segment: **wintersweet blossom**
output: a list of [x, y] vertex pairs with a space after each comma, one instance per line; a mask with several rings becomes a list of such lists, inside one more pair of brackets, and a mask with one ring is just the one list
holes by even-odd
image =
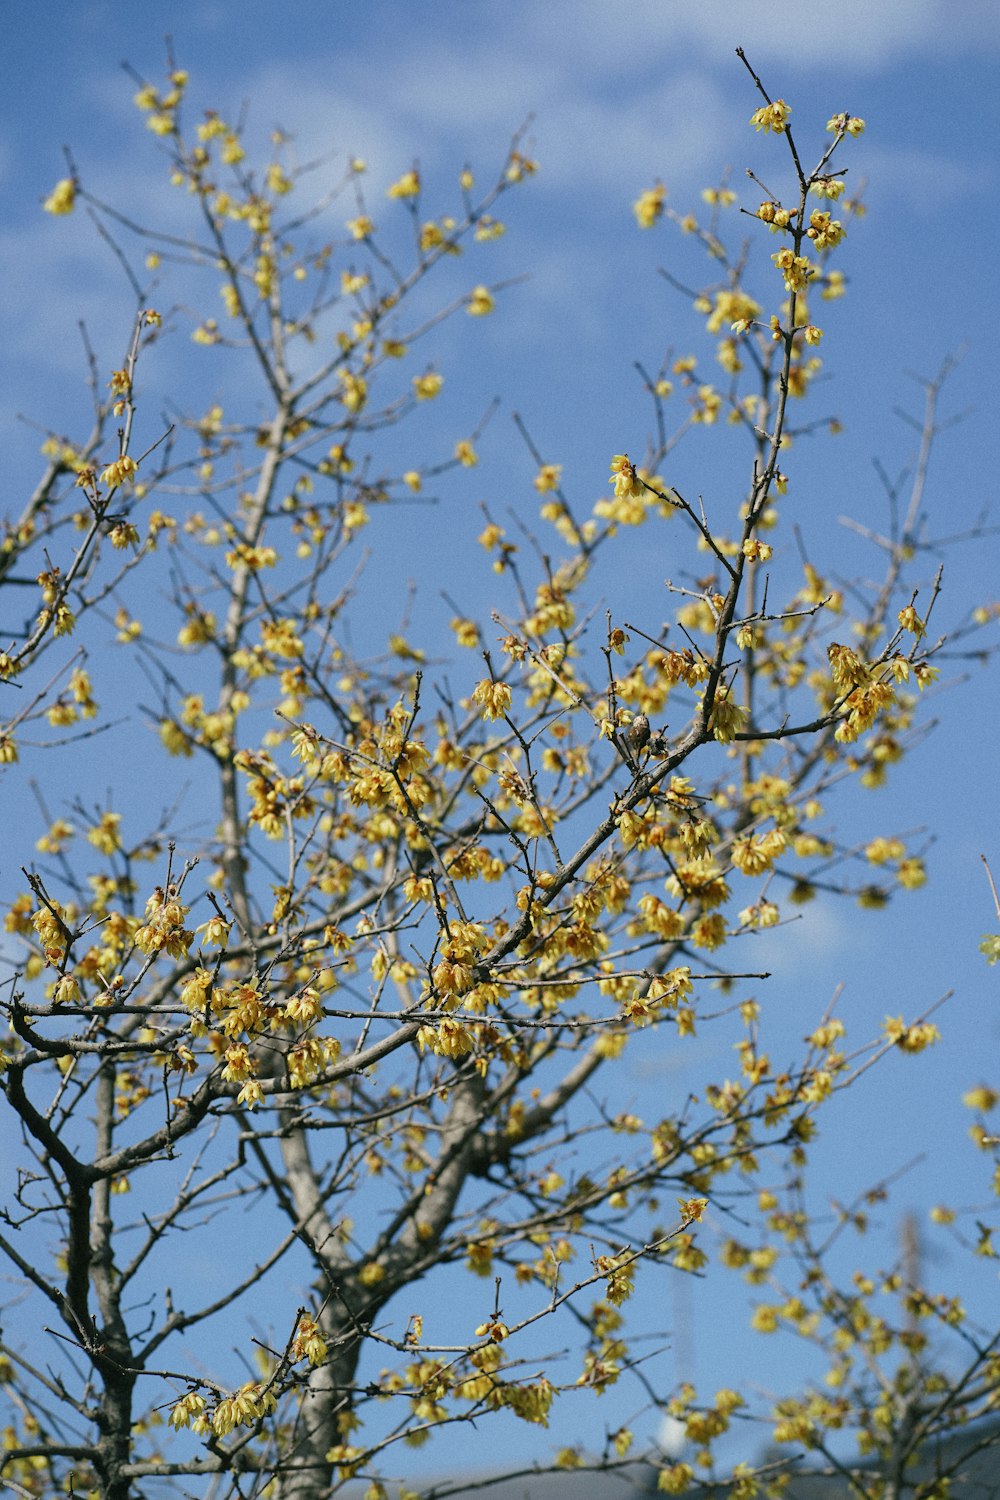
[[67, 215], [73, 211], [76, 197], [76, 184], [73, 178], [65, 178], [60, 180], [45, 201], [43, 205], [44, 211], [55, 216]]
[[864, 132], [867, 123], [862, 119], [844, 112], [833, 116], [828, 120], [826, 127], [827, 132], [839, 135], [847, 134], [858, 136]]
[[533, 481], [534, 486], [539, 493], [545, 493], [558, 489], [561, 478], [562, 464], [543, 464], [540, 468]]
[[786, 129], [791, 110], [784, 100], [779, 99], [757, 110], [751, 117], [750, 121], [757, 131], [783, 133]]
[[487, 720], [502, 718], [510, 708], [512, 699], [511, 688], [505, 683], [484, 679], [476, 687], [473, 693], [473, 700], [480, 705], [482, 717]]
[[482, 316], [487, 315], [495, 309], [495, 301], [487, 287], [480, 285], [475, 287], [469, 297], [467, 305], [467, 312], [473, 316]]
[[618, 454], [613, 457], [610, 465], [612, 476], [610, 482], [614, 487], [614, 494], [616, 499], [642, 496], [643, 488], [635, 467], [630, 461], [627, 454]]
[[417, 400], [430, 400], [438, 395], [444, 383], [443, 378], [439, 373], [430, 371], [419, 376], [415, 376], [412, 381], [414, 393]]
[[124, 454], [105, 467], [100, 476], [100, 483], [107, 488], [112, 489], [122, 486], [133, 481], [138, 471], [138, 464], [131, 456]]
[[666, 191], [662, 184], [656, 183], [654, 187], [643, 192], [632, 206], [639, 228], [651, 228], [663, 214], [666, 200]]
[[419, 172], [414, 168], [405, 173], [397, 180], [388, 187], [386, 195], [390, 198], [402, 199], [415, 197], [419, 193], [421, 184]]

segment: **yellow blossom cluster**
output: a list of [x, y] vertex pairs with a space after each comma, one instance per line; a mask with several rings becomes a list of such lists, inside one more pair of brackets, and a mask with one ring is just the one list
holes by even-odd
[[640, 228], [651, 228], [663, 214], [666, 200], [666, 191], [662, 184], [656, 183], [654, 187], [643, 192], [635, 202], [633, 208], [637, 222]]
[[153, 956], [163, 953], [172, 958], [178, 958], [186, 954], [194, 939], [194, 934], [183, 926], [189, 909], [181, 903], [178, 887], [172, 885], [166, 888], [157, 886], [146, 902], [144, 921], [134, 935], [135, 946], [142, 953]]
[[757, 131], [782, 133], [786, 131], [791, 111], [790, 107], [783, 100], [779, 99], [758, 109], [751, 117], [750, 122]]

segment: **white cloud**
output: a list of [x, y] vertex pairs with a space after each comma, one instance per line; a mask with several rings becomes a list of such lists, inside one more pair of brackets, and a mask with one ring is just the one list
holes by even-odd
[[873, 189], [869, 196], [883, 195], [904, 198], [915, 215], [929, 214], [938, 210], [942, 199], [952, 199], [976, 192], [992, 191], [998, 175], [992, 162], [985, 168], [979, 163], [915, 149], [881, 147], [873, 142], [866, 146], [864, 163], [865, 175]]
[[619, 92], [603, 89], [553, 58], [532, 64], [485, 49], [458, 54], [437, 43], [423, 55], [389, 58], [382, 63], [376, 102], [367, 88], [344, 87], [343, 81], [364, 77], [363, 70], [342, 58], [332, 80], [324, 62], [317, 62], [311, 70], [271, 63], [246, 81], [256, 128], [278, 121], [296, 136], [297, 151], [303, 161], [331, 150], [364, 153], [372, 168], [372, 189], [379, 191], [417, 155], [426, 166], [456, 168], [469, 156], [499, 165], [512, 135], [531, 117], [532, 149], [537, 150], [547, 185], [560, 189], [621, 184], [623, 192], [637, 191], [653, 173], [693, 181], [712, 169], [723, 151], [729, 105], [724, 93], [709, 73], [685, 67]]
[[573, 25], [566, 26], [566, 10], [557, 6], [535, 6], [530, 29], [537, 45], [561, 46], [569, 57], [582, 54], [599, 59], [606, 73], [641, 72], [666, 61], [676, 62], [678, 48], [694, 46], [721, 61], [742, 45], [752, 61], [767, 60], [840, 71], [850, 68], [869, 73], [916, 54], [997, 46], [1000, 41], [1000, 13], [976, 0], [893, 0], [892, 4], [858, 0], [798, 0], [794, 9], [771, 0], [701, 0], [695, 5], [672, 0], [631, 0], [627, 6], [607, 0], [577, 0], [573, 7]]
[[[7, 334], [5, 356], [13, 362], [27, 356], [53, 370], [82, 369], [83, 346], [77, 331], [81, 321], [93, 332], [95, 325], [105, 326], [112, 305], [108, 279], [95, 269], [91, 237], [83, 248], [72, 242], [72, 231], [78, 227], [71, 221], [54, 222], [39, 212], [39, 223], [9, 231], [0, 238], [0, 255], [7, 269], [0, 290], [0, 312]], [[130, 308], [125, 327], [126, 338], [133, 316]]]
[[[313, 55], [293, 60], [247, 43], [247, 72], [221, 90], [213, 80], [210, 48], [195, 66], [189, 110], [215, 105], [234, 118], [246, 98], [254, 141], [264, 142], [275, 123], [295, 134], [298, 159], [334, 158], [312, 181], [319, 192], [349, 154], [364, 153], [372, 166], [367, 190], [379, 205], [386, 185], [418, 155], [425, 168], [447, 179], [469, 158], [482, 181], [501, 162], [512, 131], [534, 110], [531, 134], [542, 172], [518, 206], [517, 244], [532, 279], [508, 303], [504, 337], [526, 347], [572, 320], [576, 334], [596, 337], [621, 271], [614, 254], [587, 255], [586, 242], [603, 227], [628, 235], [631, 199], [657, 176], [667, 182], [674, 204], [687, 207], [728, 157], [742, 168], [752, 90], [731, 51], [741, 37], [752, 57], [821, 64], [833, 81], [843, 67], [873, 69], [920, 50], [978, 44], [991, 46], [1000, 26], [975, 0], [953, 0], [946, 28], [942, 0], [899, 0], [891, 6], [870, 6], [867, 0], [800, 0], [793, 22], [775, 0], [705, 0], [694, 6], [667, 0], [574, 0], [572, 7], [514, 3], [512, 17], [484, 4], [473, 39], [459, 40], [446, 21], [461, 8], [444, 4], [427, 26], [415, 24], [364, 55], [357, 38], [375, 30], [358, 26], [343, 48], [333, 49], [328, 28]], [[37, 213], [35, 220], [4, 235], [9, 355], [39, 357], [54, 371], [79, 372], [78, 318], [116, 344], [131, 320], [130, 297], [109, 255], [96, 267], [91, 244], [71, 243], [64, 227]], [[127, 204], [131, 214], [183, 233], [194, 223], [191, 197], [166, 185], [166, 170], [131, 101], [132, 85], [110, 89], [82, 75], [105, 127], [123, 142], [116, 151], [80, 142], [83, 176], [108, 202]], [[875, 134], [865, 145], [865, 171], [876, 187], [934, 182], [934, 197], [963, 194], [975, 186], [975, 169], [958, 159], [879, 148]], [[230, 0], [219, 0], [199, 13], [200, 40], [232, 14]], [[349, 216], [347, 200], [333, 212], [334, 224]], [[40, 280], [47, 287], [44, 300], [32, 295]]]
[[804, 976], [817, 980], [820, 986], [828, 981], [831, 986], [840, 978], [840, 959], [842, 954], [863, 955], [867, 945], [867, 931], [856, 919], [856, 913], [840, 899], [816, 899], [801, 908], [791, 906], [778, 895], [777, 899], [787, 920], [780, 929], [760, 932], [744, 945], [740, 959], [749, 968], [769, 969], [772, 965], [774, 955], [780, 953], [780, 979], [782, 984], [801, 981]]

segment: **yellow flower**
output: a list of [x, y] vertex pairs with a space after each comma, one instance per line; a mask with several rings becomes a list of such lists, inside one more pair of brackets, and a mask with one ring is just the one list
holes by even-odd
[[340, 400], [349, 412], [356, 414], [363, 408], [367, 399], [367, 383], [364, 378], [348, 370], [343, 369], [338, 373], [343, 388], [340, 396]]
[[577, 1449], [567, 1447], [558, 1451], [555, 1458], [556, 1468], [565, 1470], [578, 1468], [583, 1466], [583, 1460]]
[[411, 169], [402, 176], [387, 189], [387, 197], [399, 199], [414, 197], [420, 192], [420, 179], [419, 172], [415, 169]]
[[500, 221], [494, 220], [490, 215], [483, 215], [479, 220], [474, 233], [476, 241], [483, 242], [495, 240], [501, 237], [505, 232], [505, 226]]
[[937, 1027], [930, 1023], [919, 1023], [907, 1026], [900, 1015], [896, 1017], [886, 1017], [883, 1027], [883, 1034], [889, 1042], [899, 1047], [902, 1051], [912, 1053], [920, 1052], [940, 1039], [940, 1033]]
[[437, 396], [443, 385], [443, 377], [435, 372], [428, 372], [420, 376], [415, 376], [412, 381], [416, 400], [430, 400]]
[[995, 1090], [984, 1085], [980, 1085], [966, 1092], [962, 1097], [962, 1102], [965, 1107], [984, 1113], [993, 1109], [1000, 1100], [1000, 1094]]
[[237, 1096], [237, 1102], [243, 1104], [252, 1110], [262, 1100], [264, 1092], [263, 1086], [259, 1080], [251, 1078], [244, 1083]]
[[751, 117], [750, 121], [757, 131], [784, 133], [791, 111], [790, 107], [783, 101], [779, 99], [755, 112]]
[[785, 287], [789, 291], [795, 292], [803, 290], [809, 278], [816, 274], [816, 268], [807, 258], [795, 255], [791, 249], [787, 247], [770, 257], [783, 274]]
[[245, 151], [237, 136], [230, 131], [225, 137], [220, 154], [223, 162], [227, 165], [236, 165], [245, 158]]
[[58, 1004], [67, 1003], [72, 1003], [80, 998], [80, 989], [79, 984], [75, 976], [66, 974], [56, 984], [52, 994], [53, 1001]]
[[231, 923], [217, 914], [196, 929], [196, 933], [204, 933], [203, 946], [218, 946], [225, 949], [231, 930]]
[[612, 475], [610, 482], [614, 485], [614, 494], [616, 499], [637, 497], [643, 495], [643, 487], [635, 467], [630, 461], [627, 454], [614, 455], [610, 466]]
[[683, 1494], [689, 1487], [693, 1480], [693, 1470], [689, 1464], [682, 1462], [677, 1462], [663, 1468], [660, 1472], [657, 1479], [657, 1490], [662, 1493], [675, 1494]]
[[110, 854], [121, 848], [121, 840], [119, 830], [121, 815], [113, 812], [103, 814], [98, 824], [88, 830], [87, 837], [89, 842], [101, 853]]
[[43, 205], [44, 211], [57, 216], [68, 214], [72, 212], [75, 204], [76, 188], [75, 181], [71, 178], [64, 178], [59, 181]]
[[483, 679], [476, 687], [473, 693], [473, 700], [480, 705], [482, 719], [489, 720], [502, 718], [510, 707], [512, 696], [510, 687], [505, 683]]
[[128, 455], [122, 455], [102, 471], [100, 483], [109, 488], [116, 488], [130, 482], [138, 471], [138, 464]]
[[666, 191], [662, 184], [656, 183], [654, 187], [643, 192], [632, 206], [639, 228], [651, 228], [663, 214], [666, 197]]
[[761, 204], [758, 209], [756, 215], [763, 222], [767, 223], [773, 230], [787, 227], [791, 215], [771, 199]]
[[824, 284], [820, 295], [825, 300], [834, 300], [844, 295], [846, 290], [846, 279], [843, 272], [838, 270], [833, 270], [828, 273], [824, 279]]
[[562, 464], [542, 464], [533, 482], [534, 486], [539, 493], [545, 493], [557, 489], [561, 480]]
[[444, 234], [441, 228], [431, 220], [423, 225], [420, 234], [420, 247], [422, 251], [426, 252], [439, 247], [444, 243]]
[[837, 135], [850, 134], [856, 137], [864, 132], [866, 124], [864, 120], [858, 117], [851, 116], [847, 113], [843, 112], [832, 117], [827, 123], [826, 130]]
[[176, 1429], [186, 1428], [192, 1424], [190, 1423], [204, 1412], [206, 1404], [204, 1398], [196, 1392], [191, 1391], [173, 1409], [168, 1420], [170, 1425]]
[[537, 170], [537, 164], [534, 160], [524, 157], [520, 152], [515, 150], [511, 154], [504, 174], [507, 181], [511, 183], [521, 182], [525, 177], [533, 175]]
[[738, 200], [735, 192], [727, 188], [707, 188], [702, 191], [701, 196], [703, 201], [710, 205], [726, 207], [733, 204]]
[[787, 846], [787, 837], [781, 829], [774, 829], [762, 835], [748, 835], [736, 840], [731, 851], [731, 859], [734, 867], [746, 876], [756, 876], [771, 868], [774, 862], [784, 851]]
[[327, 1347], [326, 1342], [314, 1319], [304, 1313], [300, 1319], [295, 1340], [292, 1347], [292, 1356], [296, 1359], [307, 1358], [312, 1366], [321, 1365], [327, 1359]]
[[912, 604], [900, 610], [897, 615], [897, 619], [900, 626], [904, 631], [911, 633], [919, 639], [925, 632], [925, 626]]
[[746, 709], [720, 693], [716, 698], [710, 714], [708, 726], [715, 739], [722, 743], [727, 743], [743, 730], [748, 717]]
[[293, 183], [279, 164], [275, 163], [269, 166], [266, 177], [268, 189], [277, 195], [283, 195], [291, 191]]
[[478, 316], [483, 316], [493, 312], [495, 305], [494, 299], [486, 286], [480, 285], [475, 287], [469, 297], [467, 305], [467, 311], [469, 315]]
[[722, 402], [722, 396], [709, 384], [703, 384], [698, 388], [697, 397], [693, 404], [692, 420], [697, 423], [708, 425], [712, 425], [717, 421]]
[[751, 1319], [751, 1325], [756, 1331], [764, 1333], [774, 1332], [778, 1326], [777, 1308], [767, 1305], [760, 1305], [755, 1310]]

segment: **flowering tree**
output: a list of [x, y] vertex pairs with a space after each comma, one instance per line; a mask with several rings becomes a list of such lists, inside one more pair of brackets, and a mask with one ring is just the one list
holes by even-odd
[[[820, 366], [819, 306], [846, 290], [835, 255], [860, 204], [847, 196], [841, 162], [865, 123], [838, 113], [807, 167], [782, 100], [763, 99], [751, 122], [782, 155], [787, 187], [753, 198], [751, 239], [776, 247], [761, 269], [723, 231], [738, 195], [711, 189], [707, 224], [672, 213], [658, 184], [634, 205], [640, 227], [671, 218], [708, 252], [709, 283], [687, 290], [715, 342], [718, 386], [680, 356], [645, 378], [656, 433], [641, 459], [615, 454], [604, 498], [581, 506], [528, 434], [542, 534], [521, 549], [492, 517], [479, 537], [497, 576], [482, 615], [455, 613], [458, 660], [443, 668], [401, 634], [360, 649], [372, 612], [354, 562], [359, 535], [444, 470], [476, 464], [475, 432], [443, 460], [399, 462], [401, 424], [441, 392], [445, 376], [418, 356], [444, 319], [492, 315], [504, 288], [463, 273], [462, 250], [487, 258], [501, 200], [536, 172], [518, 138], [487, 192], [463, 169], [454, 208], [431, 217], [417, 167], [388, 189], [393, 221], [378, 228], [358, 160], [308, 209], [292, 142], [279, 137], [265, 166], [250, 167], [241, 130], [210, 110], [191, 133], [183, 118], [188, 76], [172, 65], [164, 88], [141, 83], [136, 99], [198, 221], [183, 235], [152, 230], [93, 197], [74, 165], [44, 205], [54, 215], [86, 205], [121, 261], [137, 300], [133, 332], [119, 369], [92, 358], [93, 430], [48, 436], [38, 488], [6, 529], [1, 573], [8, 624], [0, 755], [14, 777], [23, 747], [98, 726], [119, 693], [112, 642], [145, 672], [163, 767], [141, 751], [117, 791], [182, 763], [207, 834], [184, 833], [175, 809], [138, 832], [114, 803], [94, 810], [77, 786], [70, 815], [47, 818], [19, 888], [6, 891], [8, 940], [19, 944], [2, 1055], [5, 1128], [21, 1144], [0, 1244], [31, 1310], [32, 1339], [6, 1338], [0, 1379], [14, 1409], [2, 1474], [14, 1494], [327, 1496], [360, 1475], [377, 1500], [403, 1465], [399, 1447], [487, 1415], [545, 1425], [557, 1400], [632, 1379], [682, 1420], [705, 1471], [744, 1394], [671, 1391], [630, 1347], [627, 1305], [638, 1278], [704, 1269], [700, 1219], [759, 1188], [760, 1228], [722, 1245], [722, 1260], [777, 1288], [780, 1237], [803, 1278], [754, 1315], [762, 1330], [785, 1322], [830, 1351], [840, 1393], [799, 1397], [779, 1409], [775, 1437], [837, 1458], [827, 1433], [852, 1422], [902, 1464], [930, 1432], [986, 1410], [996, 1385], [996, 1343], [904, 1277], [839, 1292], [799, 1194], [821, 1104], [891, 1048], [916, 1053], [938, 1038], [926, 1017], [890, 1017], [881, 1036], [847, 1046], [841, 1021], [818, 1005], [799, 1058], [773, 1064], [744, 941], [825, 883], [872, 904], [925, 880], [921, 859], [886, 831], [870, 830], [864, 878], [830, 832], [825, 805], [842, 781], [879, 785], [905, 750], [942, 641], [930, 631], [939, 580], [912, 581], [940, 381], [931, 382], [913, 496], [882, 543], [883, 576], [844, 592], [805, 551], [794, 568], [774, 550], [794, 511], [793, 412]], [[741, 1068], [645, 1120], [614, 1105], [622, 1059], [651, 1036], [671, 1051], [708, 1026], [736, 1036]], [[667, 528], [692, 561], [668, 630], [616, 596], [598, 627], [589, 590], [628, 527]], [[196, 315], [190, 335], [223, 394], [161, 426], [150, 419], [159, 352], [205, 285], [225, 316]], [[660, 477], [681, 434], [725, 420], [738, 430], [746, 457], [723, 514]], [[967, 1377], [933, 1406], [943, 1378], [913, 1320], [930, 1316], [956, 1331], [968, 1350]], [[554, 1463], [620, 1465], [636, 1456], [624, 1424], [594, 1453], [564, 1447]], [[695, 1468], [652, 1455], [660, 1489], [682, 1491]], [[185, 303], [154, 311], [148, 278], [180, 278]], [[446, 560], [426, 557], [420, 581], [457, 590]], [[899, 1326], [867, 1307], [877, 1295], [903, 1299]], [[746, 1496], [757, 1483], [744, 1465], [729, 1480]], [[573, 1349], [560, 1363], [546, 1354], [554, 1336]]]

